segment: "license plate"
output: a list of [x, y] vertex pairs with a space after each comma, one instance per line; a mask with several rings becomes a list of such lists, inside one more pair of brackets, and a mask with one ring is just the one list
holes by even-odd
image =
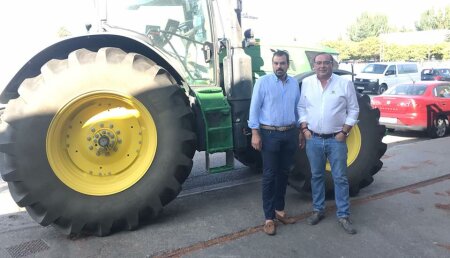
[[397, 124], [397, 118], [385, 117], [380, 117], [379, 120], [380, 123], [386, 123], [393, 124]]
[[358, 86], [357, 89], [362, 90], [366, 89], [365, 88], [361, 86]]

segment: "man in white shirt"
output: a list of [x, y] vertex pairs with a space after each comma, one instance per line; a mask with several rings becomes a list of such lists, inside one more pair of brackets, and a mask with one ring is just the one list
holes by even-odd
[[330, 163], [334, 186], [338, 221], [347, 233], [352, 234], [356, 233], [349, 219], [349, 187], [347, 175], [347, 148], [346, 141], [351, 129], [357, 122], [359, 111], [356, 93], [352, 82], [332, 73], [333, 63], [333, 57], [327, 53], [320, 53], [314, 59], [314, 65], [315, 75], [305, 78], [302, 83], [301, 95], [298, 107], [300, 127], [301, 132], [306, 140], [306, 151], [311, 168], [311, 181], [313, 204], [313, 215], [306, 220], [309, 224], [314, 225], [324, 218], [325, 204], [325, 169], [327, 158]]

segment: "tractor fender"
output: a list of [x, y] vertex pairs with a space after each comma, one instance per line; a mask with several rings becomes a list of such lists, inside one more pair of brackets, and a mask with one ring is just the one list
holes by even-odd
[[0, 94], [0, 104], [6, 104], [9, 100], [19, 97], [18, 88], [25, 79], [39, 75], [41, 73], [40, 69], [44, 64], [53, 59], [66, 59], [70, 53], [78, 49], [84, 48], [94, 52], [103, 47], [114, 47], [119, 48], [126, 52], [134, 52], [146, 56], [165, 69], [171, 74], [180, 85], [183, 77], [183, 72], [178, 61], [163, 52], [157, 48], [151, 45], [151, 41], [139, 34], [132, 34], [128, 35], [122, 34], [103, 33], [101, 34], [92, 34], [67, 38], [57, 42], [42, 50], [35, 55], [18, 71]]

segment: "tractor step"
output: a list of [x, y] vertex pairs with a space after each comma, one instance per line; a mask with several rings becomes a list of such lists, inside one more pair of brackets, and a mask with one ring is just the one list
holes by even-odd
[[[206, 170], [210, 173], [217, 173], [232, 170], [234, 167], [234, 155], [233, 151], [234, 147], [233, 142], [233, 131], [231, 119], [231, 108], [226, 98], [223, 94], [221, 88], [215, 87], [201, 89], [195, 92], [196, 96], [196, 100], [201, 110], [202, 118], [204, 125], [205, 144]], [[225, 153], [226, 157], [225, 165], [217, 167], [210, 167], [210, 155], [215, 153]]]
[[224, 152], [225, 154], [225, 165], [220, 166], [216, 167], [211, 167], [210, 164], [210, 153], [206, 152], [205, 151], [205, 155], [206, 169], [208, 173], [218, 173], [232, 170], [233, 168], [234, 170], [234, 154], [232, 150], [229, 150]]

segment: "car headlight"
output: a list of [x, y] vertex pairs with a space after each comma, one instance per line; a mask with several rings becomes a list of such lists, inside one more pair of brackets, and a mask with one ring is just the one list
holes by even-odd
[[376, 82], [377, 84], [378, 80], [379, 79], [370, 79], [369, 82]]

